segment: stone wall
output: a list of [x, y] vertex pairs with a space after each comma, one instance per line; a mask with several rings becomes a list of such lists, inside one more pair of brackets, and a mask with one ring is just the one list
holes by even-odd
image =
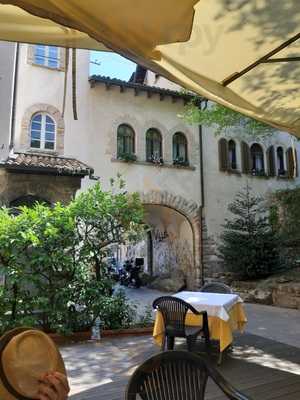
[[217, 244], [215, 240], [212, 236], [209, 236], [207, 226], [205, 222], [205, 218], [202, 218], [202, 231], [203, 245], [202, 249], [203, 253], [204, 275], [205, 280], [212, 278], [212, 279], [216, 279], [223, 275], [224, 271], [222, 261], [218, 258], [217, 253]]
[[0, 203], [9, 206], [10, 202], [20, 197], [28, 195], [36, 196], [47, 201], [52, 204], [59, 201], [65, 204], [69, 202], [74, 197], [77, 190], [80, 189], [81, 178], [77, 176], [59, 176], [49, 175], [29, 174], [10, 172], [6, 171], [4, 168], [0, 170]]
[[291, 271], [279, 276], [271, 277], [265, 280], [253, 281], [232, 281], [231, 286], [235, 292], [240, 294], [240, 295], [246, 302], [263, 304], [295, 309], [300, 309], [300, 281], [299, 276], [295, 278], [295, 272]]

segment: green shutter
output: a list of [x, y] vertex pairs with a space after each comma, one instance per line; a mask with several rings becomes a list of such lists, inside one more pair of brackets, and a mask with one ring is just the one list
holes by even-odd
[[275, 158], [275, 155], [274, 146], [270, 146], [267, 151], [267, 161], [268, 175], [273, 177], [276, 176]]
[[246, 174], [249, 174], [250, 172], [250, 150], [248, 144], [245, 142], [241, 142], [241, 162], [242, 172]]
[[222, 171], [227, 171], [228, 169], [228, 144], [226, 140], [227, 139], [221, 138], [218, 143], [219, 159], [219, 170]]
[[293, 151], [291, 147], [287, 150], [286, 154], [287, 172], [288, 177], [289, 179], [293, 179], [294, 175], [294, 168], [293, 155]]
[[[297, 151], [291, 147], [289, 147], [286, 153], [287, 169], [288, 178], [291, 179], [292, 179], [298, 176], [298, 166]], [[295, 160], [294, 158], [295, 155]]]

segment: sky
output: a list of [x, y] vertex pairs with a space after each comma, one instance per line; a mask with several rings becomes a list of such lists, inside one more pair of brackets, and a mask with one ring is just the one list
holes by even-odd
[[[90, 75], [94, 74], [99, 75], [108, 76], [112, 78], [116, 78], [127, 81], [135, 70], [136, 64], [122, 57], [117, 54], [108, 52], [102, 52], [92, 51], [90, 59], [91, 60], [90, 67]], [[95, 61], [101, 65], [96, 65], [91, 62]]]

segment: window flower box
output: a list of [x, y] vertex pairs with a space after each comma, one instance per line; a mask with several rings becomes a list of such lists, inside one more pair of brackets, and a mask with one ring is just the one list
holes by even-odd
[[129, 153], [123, 153], [118, 155], [118, 159], [129, 163], [130, 162], [135, 162], [137, 160], [137, 156], [135, 154]]

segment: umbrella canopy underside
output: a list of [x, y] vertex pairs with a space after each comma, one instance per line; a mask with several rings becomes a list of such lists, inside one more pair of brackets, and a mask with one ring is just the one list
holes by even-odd
[[48, 44], [61, 46], [100, 50], [113, 50], [163, 75], [184, 87], [212, 100], [300, 137], [300, 93], [299, 88], [300, 66], [300, 0], [159, 0], [84, 0], [20, 0], [4, 1], [0, 0], [0, 40]]

